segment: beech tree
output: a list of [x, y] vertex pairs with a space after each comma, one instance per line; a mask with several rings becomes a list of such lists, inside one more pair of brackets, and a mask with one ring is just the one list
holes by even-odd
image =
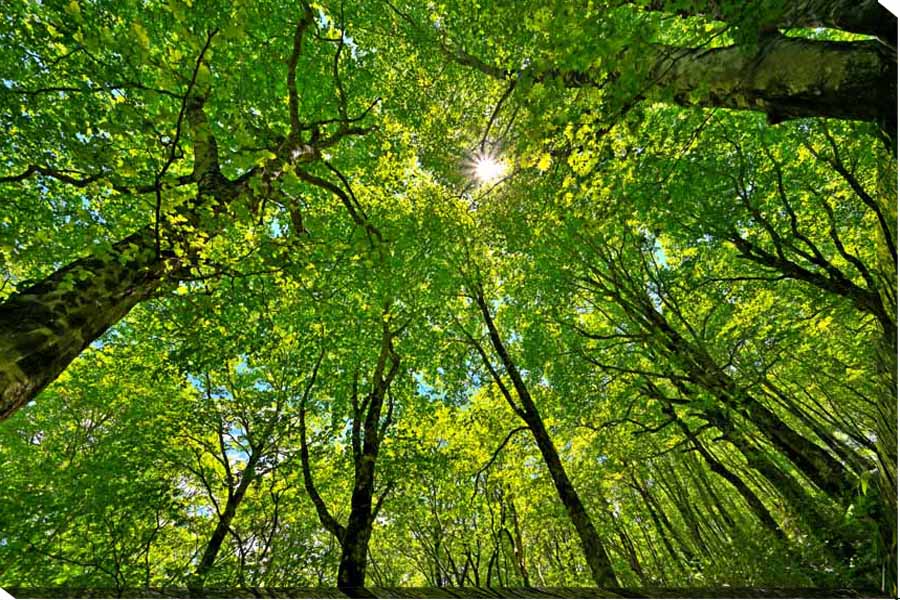
[[208, 595], [273, 587], [279, 595], [407, 595], [424, 586], [423, 595], [485, 595], [484, 588], [594, 588], [598, 595], [671, 595], [690, 588], [710, 597], [745, 588], [750, 595], [896, 595], [897, 347], [896, 21], [876, 0], [513, 2], [368, 2], [12, 0], [0, 22], [0, 262], [0, 584], [14, 595]]

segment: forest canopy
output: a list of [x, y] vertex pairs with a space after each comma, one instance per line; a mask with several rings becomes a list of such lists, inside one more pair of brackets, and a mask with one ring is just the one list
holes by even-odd
[[897, 596], [897, 20], [875, 0], [462, 0], [444, 1], [5, 0], [0, 18], [0, 396], [0, 587], [99, 589], [115, 596], [150, 589], [337, 588], [352, 596], [369, 587], [714, 589], [852, 589]]

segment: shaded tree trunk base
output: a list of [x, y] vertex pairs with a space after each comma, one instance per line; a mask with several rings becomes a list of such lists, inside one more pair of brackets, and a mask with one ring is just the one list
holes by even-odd
[[341, 598], [354, 597], [381, 598], [888, 598], [892, 596], [876, 590], [858, 590], [846, 588], [771, 588], [761, 587], [749, 588], [727, 587], [691, 588], [608, 588], [582, 587], [502, 588], [470, 587], [455, 588], [419, 587], [369, 587], [353, 590], [352, 596], [335, 588], [209, 588], [197, 593], [184, 588], [162, 588], [117, 590], [109, 588], [6, 588], [14, 598], [109, 598], [113, 597], [146, 598]]

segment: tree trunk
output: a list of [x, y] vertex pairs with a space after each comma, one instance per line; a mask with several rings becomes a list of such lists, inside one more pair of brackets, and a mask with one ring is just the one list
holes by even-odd
[[[762, 525], [780, 539], [785, 540], [784, 533], [761, 500], [745, 482], [711, 454], [707, 448], [698, 440], [692, 436], [692, 442], [712, 472], [717, 474], [730, 483], [741, 496]], [[679, 420], [683, 431], [687, 429], [685, 424]]]
[[[854, 488], [855, 479], [851, 473], [825, 449], [810, 441], [795, 431], [778, 416], [740, 387], [713, 359], [704, 348], [690, 343], [676, 331], [652, 304], [649, 298], [640, 298], [640, 305], [643, 315], [637, 315], [653, 325], [649, 332], [663, 334], [662, 349], [677, 359], [673, 362], [680, 367], [695, 385], [703, 387], [720, 400], [726, 406], [739, 412], [757, 427], [761, 433], [813, 483], [828, 494], [839, 503], [844, 504], [846, 494]], [[683, 394], [691, 395], [681, 382], [673, 381], [676, 386], [681, 386]], [[635, 313], [631, 306], [623, 306], [630, 312]], [[717, 413], [724, 416], [724, 412]]]
[[651, 517], [657, 534], [672, 559], [672, 563], [677, 566], [677, 568], [683, 572], [684, 568], [681, 558], [674, 549], [669, 538], [653, 505], [647, 497], [647, 492], [643, 489], [642, 485], [631, 472], [631, 482], [630, 487], [639, 493], [639, 495]]
[[163, 262], [156, 256], [154, 229], [147, 227], [116, 243], [108, 253], [77, 260], [58, 270], [42, 281], [10, 297], [0, 305], [0, 420], [6, 419], [49, 384], [90, 344], [126, 315], [135, 305], [149, 296], [159, 287], [164, 271]]
[[602, 541], [597, 532], [562, 464], [557, 451], [536, 408], [532, 405], [532, 410], [527, 413], [527, 422], [550, 474], [558, 495], [578, 533], [583, 551], [596, 584], [600, 587], [617, 587], [618, 583], [612, 568], [611, 562]]
[[491, 315], [483, 295], [479, 290], [476, 299], [489, 333], [490, 341], [512, 381], [522, 407], [518, 412], [531, 431], [549, 472], [560, 499], [566, 509], [579, 536], [583, 552], [596, 585], [601, 588], [618, 587], [618, 581], [613, 570], [609, 556], [582, 502], [564, 468], [554, 444], [546, 429], [542, 418], [519, 372], [508, 353]]
[[841, 504], [845, 502], [849, 493], [855, 488], [855, 479], [852, 473], [824, 449], [796, 432], [774, 413], [753, 398], [748, 396], [741, 402], [741, 406], [747, 408], [749, 418], [784, 455], [812, 482]]
[[887, 49], [877, 41], [837, 42], [784, 37], [776, 33], [765, 37], [754, 53], [741, 46], [694, 49], [659, 46], [650, 74], [655, 87], [647, 94], [663, 101], [670, 100], [685, 106], [716, 107], [764, 112], [772, 124], [793, 118], [820, 117], [877, 122], [890, 135], [896, 135], [896, 60], [891, 58]]
[[[896, 47], [896, 32], [897, 18], [876, 0], [784, 0], [784, 10], [765, 19], [759, 24], [762, 29], [816, 28], [823, 27], [877, 37], [886, 43]], [[684, 8], [684, 2], [673, 2], [669, 0], [651, 0], [643, 6], [645, 10], [671, 12], [681, 17], [700, 16], [710, 19], [738, 23], [747, 11], [759, 10], [753, 3], [735, 4], [737, 8], [734, 13], [724, 13], [716, 0], [711, 0], [703, 4], [693, 3], [696, 8]], [[675, 9], [670, 7], [676, 3]]]
[[256, 478], [255, 468], [259, 458], [259, 453], [254, 453], [249, 459], [236, 489], [229, 496], [224, 509], [220, 516], [216, 527], [206, 547], [203, 555], [195, 571], [193, 579], [188, 587], [193, 590], [201, 589], [205, 578], [215, 562], [217, 556], [226, 537], [229, 532], [238, 507], [242, 501], [250, 485]]
[[[115, 244], [109, 252], [76, 260], [33, 286], [12, 296], [0, 305], [0, 420], [7, 418], [50, 383], [91, 343], [122, 318], [138, 303], [153, 293], [160, 284], [164, 273], [164, 265], [159, 256], [155, 226], [147, 226]], [[185, 107], [193, 144], [194, 171], [191, 176], [198, 184], [198, 194], [178, 212], [191, 223], [197, 225], [201, 208], [210, 207], [217, 213], [238, 195], [238, 187], [220, 173], [216, 140], [212, 135], [204, 109], [205, 95], [191, 96]]]
[[338, 588], [352, 597], [364, 588], [368, 551], [368, 545], [372, 530], [372, 515], [373, 511], [372, 500], [374, 492], [374, 471], [377, 449], [375, 454], [363, 454], [357, 461], [355, 484], [351, 499], [351, 510], [341, 543], [342, 551], [338, 575]]

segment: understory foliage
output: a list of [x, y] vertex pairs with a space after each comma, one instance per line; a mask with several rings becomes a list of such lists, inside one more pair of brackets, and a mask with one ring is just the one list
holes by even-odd
[[843, 587], [896, 592], [896, 22], [874, 2], [607, 1], [497, 2], [125, 0], [7, 0], [0, 16], [0, 482], [0, 586], [105, 588], [370, 586]]

